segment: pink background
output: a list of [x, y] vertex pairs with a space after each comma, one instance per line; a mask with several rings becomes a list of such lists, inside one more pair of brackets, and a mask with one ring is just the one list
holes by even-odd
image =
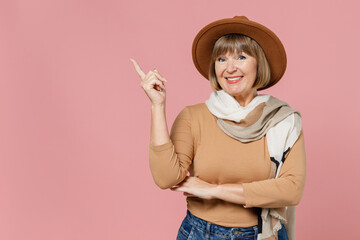
[[207, 99], [211, 91], [208, 82], [196, 71], [191, 58], [192, 40], [200, 28], [212, 21], [222, 18], [244, 15], [267, 26], [275, 32], [284, 43], [288, 56], [288, 68], [280, 83], [265, 92], [284, 100], [302, 112], [308, 165], [307, 183], [302, 202], [298, 207], [296, 231], [297, 239], [360, 239], [358, 224], [360, 195], [358, 189], [360, 164], [359, 159], [359, 129], [358, 62], [360, 35], [356, 24], [360, 22], [358, 1], [225, 0], [174, 1], [158, 0], [147, 1], [93, 0], [0, 0], [0, 240], [53, 240], [174, 239], [186, 210], [185, 199], [182, 194], [158, 189], [153, 183], [148, 164], [148, 152], [150, 121], [150, 103], [140, 87], [140, 81], [128, 59], [133, 56], [146, 71], [156, 67], [167, 79], [167, 113], [169, 125], [184, 106], [202, 102]]

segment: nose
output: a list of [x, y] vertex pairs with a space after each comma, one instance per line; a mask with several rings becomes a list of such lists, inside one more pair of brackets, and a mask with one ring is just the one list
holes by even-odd
[[228, 73], [232, 73], [236, 71], [236, 67], [234, 63], [234, 61], [228, 61], [226, 68], [226, 70]]

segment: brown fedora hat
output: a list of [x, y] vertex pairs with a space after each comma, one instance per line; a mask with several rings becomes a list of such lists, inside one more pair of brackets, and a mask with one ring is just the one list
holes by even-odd
[[258, 90], [269, 88], [278, 82], [284, 74], [287, 63], [286, 53], [283, 45], [278, 37], [268, 28], [260, 24], [250, 20], [244, 16], [234, 16], [236, 17], [223, 19], [213, 22], [202, 28], [193, 41], [192, 51], [192, 55], [194, 63], [199, 72], [207, 79], [208, 79], [209, 66], [211, 59], [213, 47], [216, 41], [222, 36], [233, 33], [243, 34], [255, 40], [263, 49], [270, 66], [271, 72], [271, 78], [268, 85]]

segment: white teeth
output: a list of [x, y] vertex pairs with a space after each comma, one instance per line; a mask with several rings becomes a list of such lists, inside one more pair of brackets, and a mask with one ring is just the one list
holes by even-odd
[[234, 78], [227, 78], [227, 80], [234, 81], [235, 81], [241, 78], [242, 77], [236, 77]]

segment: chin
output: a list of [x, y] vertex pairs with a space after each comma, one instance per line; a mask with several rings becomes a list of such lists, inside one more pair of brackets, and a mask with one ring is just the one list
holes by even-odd
[[240, 91], [230, 91], [232, 90], [228, 91], [225, 90], [227, 93], [235, 97], [235, 96], [239, 96], [244, 94], [246, 92]]

